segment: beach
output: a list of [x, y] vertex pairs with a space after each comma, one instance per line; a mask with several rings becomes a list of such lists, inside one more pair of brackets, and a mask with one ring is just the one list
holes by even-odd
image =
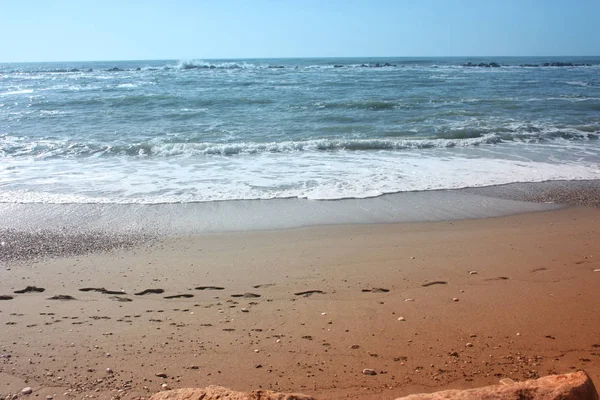
[[600, 173], [600, 57], [514, 57], [372, 57], [37, 62], [0, 64], [0, 358], [0, 399], [14, 399], [28, 386], [36, 399], [139, 399], [165, 389], [219, 385], [242, 391], [261, 389], [305, 393], [321, 399], [394, 399], [405, 394], [496, 384], [503, 378], [521, 380], [582, 369], [600, 381], [600, 327], [598, 320]]
[[[382, 223], [326, 223], [256, 229], [212, 231], [202, 224], [204, 231], [150, 232], [146, 228], [125, 232], [115, 228], [109, 239], [91, 229], [70, 247], [55, 246], [45, 254], [35, 242], [48, 239], [8, 225], [27, 251], [2, 252], [0, 295], [13, 298], [1, 301], [0, 394], [5, 396], [30, 386], [36, 397], [122, 399], [147, 397], [161, 389], [221, 385], [237, 390], [267, 389], [310, 394], [323, 399], [392, 399], [405, 394], [496, 384], [502, 378], [521, 380], [584, 369], [597, 383], [600, 379], [600, 304], [596, 290], [600, 281], [598, 246], [600, 211], [592, 207], [506, 201], [511, 215], [488, 215], [481, 211], [491, 207], [470, 205], [472, 217], [451, 218], [449, 213], [419, 223], [411, 220]], [[573, 190], [565, 197], [584, 204], [595, 201], [593, 181], [587, 191]], [[442, 208], [445, 199], [456, 204], [453, 193], [431, 194]], [[528, 193], [558, 193], [547, 188], [528, 191], [512, 190], [512, 198]], [[504, 188], [486, 189], [503, 198]], [[374, 369], [375, 375], [362, 374], [364, 369]]]

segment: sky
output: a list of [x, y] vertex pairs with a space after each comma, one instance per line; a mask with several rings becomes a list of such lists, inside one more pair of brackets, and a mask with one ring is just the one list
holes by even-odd
[[600, 55], [600, 0], [99, 0], [0, 0], [0, 62], [126, 60], [318, 57], [521, 56]]

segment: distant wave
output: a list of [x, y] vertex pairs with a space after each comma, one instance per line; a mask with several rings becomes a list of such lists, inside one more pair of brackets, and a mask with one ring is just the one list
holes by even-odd
[[367, 60], [362, 62], [355, 60], [349, 62], [342, 59], [331, 61], [324, 59], [321, 63], [305, 64], [300, 60], [295, 64], [288, 61], [279, 64], [276, 60], [263, 60], [259, 63], [240, 60], [232, 61], [181, 60], [161, 65], [152, 65], [144, 64], [123, 66], [117, 63], [113, 66], [106, 65], [100, 66], [92, 64], [83, 66], [77, 64], [58, 68], [34, 66], [34, 67], [20, 66], [16, 68], [10, 64], [0, 65], [0, 74], [94, 74], [130, 72], [174, 71], [205, 70], [268, 70], [287, 69], [318, 70], [329, 69], [333, 70], [356, 69], [381, 69], [386, 70], [399, 68], [418, 69], [456, 69], [456, 68], [477, 70], [486, 69], [519, 68], [534, 70], [540, 68], [565, 68], [570, 69], [600, 67], [600, 63], [596, 60], [581, 63], [577, 62], [540, 62], [533, 64], [494, 62], [443, 62], [433, 59], [427, 59], [405, 60], [393, 59], [377, 61]]

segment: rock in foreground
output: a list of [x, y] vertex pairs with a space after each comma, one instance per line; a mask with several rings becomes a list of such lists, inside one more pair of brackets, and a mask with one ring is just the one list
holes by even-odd
[[[465, 390], [447, 390], [434, 393], [410, 395], [395, 400], [599, 400], [599, 396], [591, 379], [584, 371], [574, 373], [548, 376], [535, 380], [531, 380], [504, 385], [497, 385]], [[205, 388], [193, 388], [163, 391], [152, 396], [149, 400], [287, 400], [317, 400], [313, 397], [301, 394], [289, 394], [273, 392], [268, 390], [258, 390], [250, 392], [239, 392], [218, 386], [209, 386]]]
[[209, 386], [205, 388], [195, 388], [171, 390], [158, 393], [152, 396], [149, 400], [240, 400], [315, 400], [313, 397], [300, 394], [287, 394], [274, 392], [266, 390], [258, 390], [247, 393], [234, 391], [218, 386]]
[[450, 390], [427, 394], [418, 394], [400, 398], [395, 400], [473, 400], [477, 399], [486, 400], [580, 400], [598, 400], [598, 394], [591, 379], [584, 371], [574, 373], [548, 376], [535, 380], [519, 382], [506, 386], [498, 385], [466, 390]]

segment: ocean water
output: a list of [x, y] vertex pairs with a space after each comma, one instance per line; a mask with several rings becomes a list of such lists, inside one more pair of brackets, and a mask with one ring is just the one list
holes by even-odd
[[[120, 203], [135, 204], [184, 203], [246, 199], [303, 198], [320, 200], [374, 197], [389, 193], [495, 185], [509, 182], [600, 179], [600, 57], [537, 58], [452, 58], [185, 60], [0, 64], [0, 203]], [[501, 67], [469, 67], [467, 63], [498, 63]], [[556, 62], [586, 64], [577, 66], [542, 66]]]

